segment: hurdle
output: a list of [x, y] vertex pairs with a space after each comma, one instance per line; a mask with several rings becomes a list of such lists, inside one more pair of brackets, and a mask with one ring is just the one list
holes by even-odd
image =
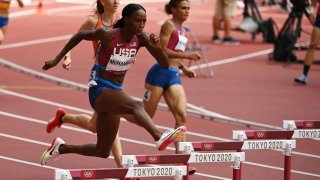
[[[187, 168], [189, 163], [209, 163], [220, 162], [218, 163], [225, 162], [234, 162], [235, 169], [239, 168], [240, 162], [245, 160], [245, 153], [243, 152], [221, 152], [217, 153], [201, 153], [183, 154], [161, 155], [123, 155], [122, 158], [122, 164], [131, 167], [135, 165], [156, 164], [176, 164], [178, 163], [185, 164]], [[185, 180], [189, 180], [189, 175], [186, 171], [186, 175], [182, 178]]]
[[[288, 130], [301, 129], [320, 129], [320, 120], [283, 120], [283, 128]], [[319, 133], [318, 138], [320, 138], [320, 134]], [[317, 137], [312, 137], [315, 138]]]
[[98, 169], [77, 169], [65, 170], [63, 169], [55, 170], [55, 180], [63, 180], [84, 179], [93, 179], [116, 178], [131, 178], [154, 177], [159, 177], [172, 176], [176, 178], [174, 179], [180, 179], [187, 174], [187, 166], [183, 165], [179, 166], [168, 166], [146, 167], [136, 167], [120, 168]]
[[[245, 143], [248, 143], [248, 148], [242, 148], [242, 150], [247, 149], [254, 149], [256, 150], [261, 149], [259, 150], [266, 149], [284, 149], [285, 160], [284, 165], [284, 180], [290, 180], [291, 178], [291, 159], [292, 149], [297, 147], [296, 146], [296, 140], [291, 140], [292, 137], [293, 139], [294, 131], [278, 130], [235, 130], [237, 131], [233, 131], [233, 139], [236, 139]], [[250, 141], [246, 139], [255, 139]], [[263, 139], [265, 140], [260, 140]]]
[[[195, 151], [213, 151], [232, 150], [238, 150], [242, 148], [243, 146], [243, 142], [235, 141], [225, 142], [221, 141], [217, 142], [213, 141], [214, 142], [179, 142], [178, 148], [179, 152], [187, 153], [191, 153]], [[237, 154], [237, 156], [236, 156], [232, 159], [229, 158], [229, 162], [233, 162], [233, 166], [231, 166], [233, 169], [233, 180], [241, 180], [241, 172], [240, 170], [241, 166], [241, 162], [245, 160], [245, 154], [241, 154], [245, 152], [243, 152], [237, 151], [239, 152], [231, 152]], [[221, 156], [217, 158], [219, 159], [220, 157], [223, 158], [223, 156]], [[228, 153], [230, 152], [225, 152]]]
[[[211, 151], [230, 150], [234, 150], [238, 153], [242, 152], [244, 150], [255, 150], [276, 149], [288, 149], [288, 151], [291, 155], [291, 148], [295, 148], [296, 144], [295, 140], [248, 140], [244, 141], [226, 141], [228, 142], [221, 141], [215, 142], [217, 141], [207, 142], [179, 142], [179, 151], [187, 152], [200, 151]], [[235, 161], [233, 167], [233, 180], [241, 180], [241, 162], [242, 161], [238, 162]]]

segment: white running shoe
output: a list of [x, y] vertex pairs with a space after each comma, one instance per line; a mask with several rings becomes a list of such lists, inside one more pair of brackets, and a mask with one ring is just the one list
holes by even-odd
[[59, 152], [59, 147], [61, 144], [65, 144], [65, 142], [60, 138], [58, 137], [54, 139], [51, 145], [42, 155], [40, 161], [40, 163], [42, 166], [47, 164], [48, 161], [52, 159], [56, 158], [60, 155]]
[[303, 84], [307, 84], [308, 80], [306, 76], [303, 74], [301, 74], [301, 75], [295, 78], [294, 81], [297, 83]]
[[159, 151], [166, 149], [166, 147], [171, 143], [180, 140], [185, 133], [186, 132], [186, 128], [185, 126], [181, 126], [179, 127], [173, 131], [168, 131], [162, 134], [162, 135], [158, 141], [156, 141], [156, 146], [157, 146]]

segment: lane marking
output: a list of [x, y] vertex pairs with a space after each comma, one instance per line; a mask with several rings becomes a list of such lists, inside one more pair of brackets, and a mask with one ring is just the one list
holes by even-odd
[[66, 87], [56, 86], [34, 86], [20, 85], [22, 86], [14, 85], [0, 85], [0, 89], [15, 89], [32, 90], [52, 90], [56, 91], [57, 90], [68, 91], [72, 91], [72, 89]]
[[0, 154], [0, 159], [2, 159], [16, 162], [25, 164], [39, 167], [44, 168], [55, 170], [59, 170], [61, 168], [58, 168], [50, 166], [44, 165], [46, 166], [40, 166], [42, 165], [33, 162], [21, 160], [20, 159], [12, 158], [4, 156], [1, 156]]
[[[33, 97], [30, 96], [17, 93], [0, 89], [0, 93], [5, 93], [14, 96], [38, 102], [57, 107], [61, 107], [66, 109], [70, 109], [76, 111], [89, 114], [90, 114], [94, 113], [91, 111], [62, 104]], [[191, 131], [187, 131], [187, 134], [210, 139], [222, 141], [231, 141], [231, 139], [222, 138], [214, 136], [201, 134], [202, 133], [196, 133]], [[308, 157], [320, 159], [320, 156], [312, 154], [304, 153], [300, 152], [292, 151], [292, 154], [294, 154]], [[28, 119], [22, 118], [25, 116], [14, 116], [10, 113], [5, 113], [7, 112], [0, 111], [0, 114], [25, 120], [31, 121], [33, 119]], [[89, 132], [89, 131], [82, 129], [84, 130], [77, 128], [73, 129], [73, 127], [67, 127], [70, 128], [73, 130], [79, 131], [82, 130], [81, 132]], [[156, 126], [159, 127], [159, 128], [168, 130], [169, 129], [173, 129], [165, 126]], [[274, 150], [277, 151], [283, 152], [283, 150]], [[127, 121], [122, 118], [121, 119], [121, 120], [127, 122]], [[150, 145], [154, 146], [156, 145], [152, 144]], [[39, 123], [40, 122], [34, 121], [35, 122]], [[173, 148], [169, 150], [174, 150]], [[148, 143], [149, 145], [151, 144], [149, 143]]]
[[47, 43], [59, 41], [64, 41], [71, 38], [69, 37], [73, 36], [71, 34], [69, 35], [65, 35], [52, 37], [39, 39], [35, 40], [26, 41], [20, 42], [9, 44], [4, 44], [0, 46], [0, 49], [6, 49], [22, 47], [35, 45]]
[[[0, 133], [0, 137], [1, 136], [12, 139], [27, 142], [37, 144], [39, 145], [50, 146], [51, 144], [39, 141], [29, 139], [20, 137], [18, 136], [11, 135], [2, 133]], [[17, 162], [23, 163], [40, 167], [51, 167], [49, 166], [42, 166], [39, 164], [31, 162], [20, 160], [15, 159], [11, 158], [8, 158], [4, 156], [0, 156], [0, 158], [7, 159]], [[226, 180], [226, 178], [217, 176], [215, 176], [207, 174], [199, 173], [194, 174], [196, 175], [203, 176], [213, 178], [217, 178], [222, 180]], [[52, 167], [48, 169], [57, 169], [59, 168]], [[114, 157], [109, 155], [110, 159], [114, 159]], [[143, 144], [146, 145], [146, 144], [145, 143], [140, 141], [141, 143], [139, 144]], [[82, 129], [75, 128], [72, 130], [78, 129], [77, 131]], [[68, 129], [68, 128], [62, 126], [61, 128], [63, 128]], [[170, 148], [170, 150], [174, 150], [174, 148]], [[153, 144], [150, 146], [152, 146], [155, 147], [155, 145]], [[87, 131], [87, 133], [93, 134], [91, 133]], [[37, 120], [38, 122], [42, 120]], [[120, 138], [121, 140], [124, 138]], [[149, 146], [151, 145], [148, 145], [147, 145], [148, 146]], [[109, 159], [108, 157], [107, 160]], [[28, 119], [30, 119], [29, 117]], [[124, 139], [126, 139], [125, 137]], [[149, 142], [148, 144], [150, 144]], [[229, 180], [228, 178], [227, 180]], [[45, 123], [46, 125], [46, 122]]]
[[[269, 129], [283, 129], [280, 127], [274, 126], [247, 120], [239, 119], [227, 116], [210, 111], [199, 107], [189, 103], [187, 103], [187, 113], [197, 115], [201, 117], [208, 117], [213, 120], [216, 120], [221, 121], [225, 123], [236, 124], [248, 127], [253, 127]], [[33, 70], [16, 64], [4, 59], [0, 58], [0, 65], [4, 66], [35, 77], [53, 82], [63, 86], [71, 87], [71, 88], [87, 92], [89, 88], [85, 85], [67, 80], [53, 76]], [[164, 103], [159, 103], [159, 107], [163, 108], [167, 110], [168, 106]], [[142, 101], [142, 98], [132, 97], [138, 101]]]
[[[16, 136], [2, 133], [0, 133], [0, 137], [1, 136], [17, 140], [23, 141], [40, 145], [48, 146], [52, 145], [51, 144], [39, 141], [29, 139]], [[283, 171], [283, 168], [262, 164], [246, 161], [242, 163], [244, 163], [249, 165], [256, 166], [264, 168], [268, 168], [270, 169]], [[295, 170], [291, 170], [291, 172], [308, 176], [320, 177], [320, 174], [317, 174], [311, 173]], [[76, 131], [85, 132], [93, 135], [95, 134], [88, 132], [90, 131], [84, 131], [83, 129], [68, 127], [70, 126], [61, 126], [61, 128], [68, 129]], [[216, 178], [216, 176], [212, 176], [207, 174], [199, 173], [197, 173], [197, 175], [214, 178]], [[147, 143], [146, 145], [144, 142], [138, 141], [142, 144], [149, 146], [155, 147], [155, 145], [153, 144]], [[33, 122], [41, 122], [41, 124], [46, 124], [46, 121], [36, 120]], [[41, 167], [43, 166], [33, 163], [31, 163]], [[169, 148], [169, 149], [174, 151], [174, 148]], [[30, 118], [26, 117], [26, 119], [32, 119], [34, 118]], [[1, 112], [0, 110], [0, 114], [5, 115]], [[121, 140], [127, 138], [120, 138]], [[20, 117], [24, 117], [25, 116], [21, 116], [17, 115]]]

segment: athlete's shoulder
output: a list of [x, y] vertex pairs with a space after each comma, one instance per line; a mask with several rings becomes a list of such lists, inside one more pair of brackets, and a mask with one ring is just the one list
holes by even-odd
[[95, 15], [90, 15], [86, 20], [81, 26], [79, 30], [79, 31], [84, 30], [90, 30], [95, 29], [96, 26], [98, 21], [98, 17]]

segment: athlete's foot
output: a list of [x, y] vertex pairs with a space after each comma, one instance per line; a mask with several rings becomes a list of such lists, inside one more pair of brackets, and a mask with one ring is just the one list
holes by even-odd
[[59, 108], [56, 113], [55, 117], [48, 122], [46, 129], [47, 133], [51, 133], [56, 127], [60, 127], [62, 124], [61, 118], [66, 114], [65, 110], [61, 108]]
[[162, 135], [158, 141], [156, 142], [156, 146], [157, 146], [159, 151], [166, 149], [166, 147], [171, 143], [180, 140], [182, 138], [186, 131], [186, 127], [185, 126], [181, 126], [179, 127], [173, 131], [168, 131], [162, 134]]
[[49, 160], [56, 158], [60, 155], [59, 151], [59, 147], [61, 144], [65, 144], [65, 142], [60, 138], [55, 138], [52, 143], [50, 147], [43, 153], [40, 160], [40, 164], [43, 166], [44, 165], [46, 165]]

